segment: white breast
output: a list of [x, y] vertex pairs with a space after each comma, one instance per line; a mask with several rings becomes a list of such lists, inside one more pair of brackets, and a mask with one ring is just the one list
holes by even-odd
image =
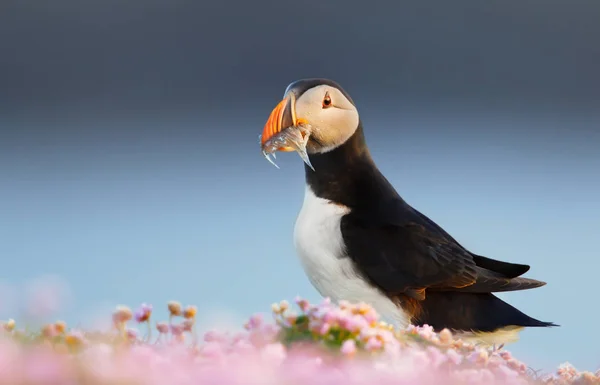
[[407, 326], [408, 320], [406, 314], [381, 292], [367, 283], [358, 276], [351, 260], [347, 257], [340, 228], [341, 218], [351, 210], [347, 207], [342, 206], [316, 196], [307, 185], [303, 204], [295, 225], [294, 234], [294, 241], [296, 250], [302, 265], [310, 281], [320, 294], [325, 297], [329, 297], [333, 301], [346, 300], [352, 302], [364, 302], [370, 304], [384, 319], [401, 327]]

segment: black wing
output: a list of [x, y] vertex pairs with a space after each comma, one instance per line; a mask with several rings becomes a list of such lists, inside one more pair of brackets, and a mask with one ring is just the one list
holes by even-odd
[[[427, 224], [427, 228], [431, 231], [441, 235], [447, 239], [451, 240], [470, 254], [477, 265], [483, 268], [491, 270], [501, 274], [507, 278], [515, 278], [528, 272], [530, 268], [529, 265], [506, 262], [489, 258], [475, 254], [467, 250], [438, 225], [426, 216], [415, 209], [409, 206], [412, 211], [424, 222]], [[400, 204], [396, 202], [395, 206], [399, 206]], [[400, 203], [406, 205], [405, 201]]]
[[389, 294], [398, 294], [403, 293], [418, 299], [425, 299], [425, 289], [479, 292], [491, 292], [520, 290], [543, 286], [543, 282], [525, 278], [514, 278], [530, 269], [525, 265], [517, 265], [499, 261], [472, 254], [427, 217], [415, 210], [400, 198], [394, 198], [387, 201], [381, 200], [367, 210], [355, 209], [341, 220], [341, 228], [349, 257], [359, 265], [369, 280]]

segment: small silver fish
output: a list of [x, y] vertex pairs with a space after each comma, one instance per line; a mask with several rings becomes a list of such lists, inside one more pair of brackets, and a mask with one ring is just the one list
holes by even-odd
[[304, 162], [314, 171], [316, 171], [310, 162], [306, 149], [306, 146], [309, 138], [310, 130], [308, 126], [303, 125], [301, 126], [291, 126], [286, 128], [269, 139], [262, 146], [262, 152], [264, 157], [277, 168], [279, 168], [270, 157], [271, 154], [275, 158], [275, 152], [282, 148], [289, 147], [296, 151]]

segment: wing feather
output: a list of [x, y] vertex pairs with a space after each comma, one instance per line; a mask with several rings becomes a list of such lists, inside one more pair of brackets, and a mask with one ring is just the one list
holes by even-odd
[[423, 300], [426, 295], [426, 289], [444, 291], [448, 290], [479, 293], [523, 290], [543, 286], [544, 282], [526, 278], [514, 278], [530, 269], [527, 265], [512, 264], [476, 255], [467, 250], [431, 220], [411, 207], [399, 198], [386, 202], [379, 202], [375, 210], [371, 207], [369, 211], [356, 210], [344, 217], [341, 224], [344, 241], [348, 248], [354, 252], [348, 254], [362, 269], [367, 278], [378, 287], [390, 295], [404, 294], [418, 300]]

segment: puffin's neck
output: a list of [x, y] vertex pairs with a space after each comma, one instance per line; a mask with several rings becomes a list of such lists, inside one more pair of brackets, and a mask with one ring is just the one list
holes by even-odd
[[355, 207], [366, 204], [365, 199], [370, 199], [377, 195], [378, 191], [385, 190], [381, 183], [388, 184], [386, 180], [377, 168], [371, 156], [365, 140], [362, 124], [360, 121], [358, 127], [353, 135], [342, 145], [326, 153], [308, 155], [315, 171], [305, 164], [305, 178], [307, 184], [316, 196], [336, 202], [351, 207]]

